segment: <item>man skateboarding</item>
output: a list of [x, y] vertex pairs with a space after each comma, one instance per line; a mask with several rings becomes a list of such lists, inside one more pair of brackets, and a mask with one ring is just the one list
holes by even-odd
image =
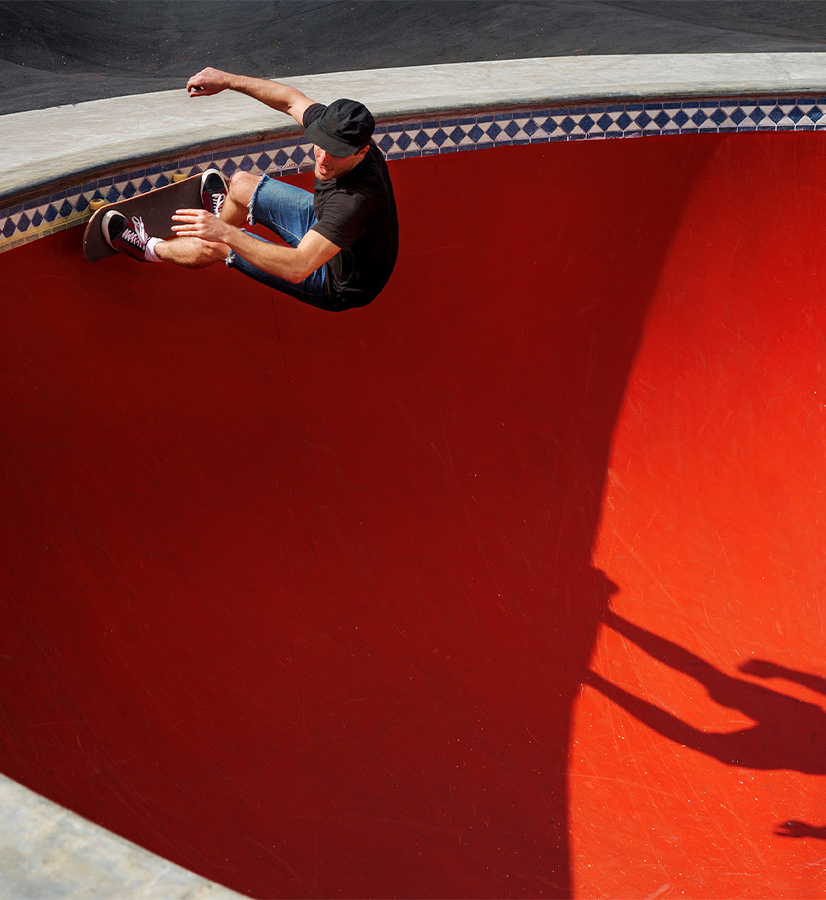
[[[296, 89], [270, 80], [240, 76], [207, 67], [189, 80], [187, 87], [192, 97], [210, 96], [227, 89], [238, 91], [294, 118], [305, 130], [305, 137], [313, 144], [315, 184], [313, 194], [270, 177], [237, 170], [227, 187], [222, 176], [214, 169], [203, 174], [201, 185], [202, 209], [180, 209], [173, 217], [173, 239], [162, 239], [146, 234], [139, 217], [130, 221], [119, 211], [108, 212], [102, 219], [103, 236], [112, 248], [140, 260], [168, 262], [197, 269], [221, 261], [255, 279], [316, 307], [337, 311], [366, 305], [380, 293], [391, 275], [398, 253], [398, 222], [392, 185], [383, 155], [371, 139], [376, 123], [366, 107], [352, 100], [336, 100], [328, 106], [315, 102]], [[243, 230], [245, 223], [264, 225], [281, 237], [287, 246], [266, 241]]]

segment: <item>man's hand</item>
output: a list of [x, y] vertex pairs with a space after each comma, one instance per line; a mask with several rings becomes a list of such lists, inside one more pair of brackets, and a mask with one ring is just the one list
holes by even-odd
[[775, 828], [774, 834], [781, 837], [796, 838], [816, 838], [822, 840], [826, 840], [826, 827], [817, 827], [801, 821], [793, 820], [782, 823]]
[[760, 678], [766, 679], [779, 677], [782, 672], [782, 667], [764, 660], [756, 659], [750, 659], [737, 666], [740, 672]]
[[208, 67], [191, 77], [187, 83], [187, 87], [190, 97], [211, 96], [230, 88], [230, 73]]
[[179, 209], [172, 217], [172, 221], [180, 223], [172, 226], [172, 230], [178, 237], [191, 237], [198, 238], [211, 243], [228, 243], [232, 232], [232, 227], [208, 211], [201, 209]]

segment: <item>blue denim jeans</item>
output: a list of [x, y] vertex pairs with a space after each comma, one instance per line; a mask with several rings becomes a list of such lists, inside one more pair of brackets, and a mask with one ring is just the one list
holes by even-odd
[[[250, 200], [248, 221], [252, 224], [260, 224], [275, 232], [291, 247], [297, 247], [301, 240], [317, 221], [313, 207], [313, 194], [265, 175], [260, 180]], [[279, 277], [260, 270], [233, 251], [227, 259], [227, 265], [258, 281], [304, 302], [323, 309], [333, 309], [334, 305], [326, 290], [326, 273], [323, 265], [302, 282], [293, 284]], [[250, 235], [263, 241], [258, 235]]]

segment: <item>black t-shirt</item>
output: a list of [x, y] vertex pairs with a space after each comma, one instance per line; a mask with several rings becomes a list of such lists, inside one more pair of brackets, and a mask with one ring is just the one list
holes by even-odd
[[[327, 288], [331, 297], [342, 309], [366, 305], [380, 293], [390, 278], [398, 253], [398, 222], [395, 200], [387, 166], [382, 153], [372, 141], [367, 154], [353, 169], [341, 177], [327, 182], [315, 180], [314, 209], [318, 221], [312, 228], [342, 250], [326, 263]], [[303, 122], [305, 129], [322, 114], [326, 106], [315, 103], [306, 110]]]

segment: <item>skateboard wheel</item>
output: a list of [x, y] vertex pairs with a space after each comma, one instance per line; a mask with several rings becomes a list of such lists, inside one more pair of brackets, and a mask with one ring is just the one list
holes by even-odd
[[106, 200], [99, 198], [94, 198], [89, 203], [89, 210], [94, 213], [101, 208], [106, 205]]
[[187, 179], [187, 175], [183, 172], [177, 171], [172, 176], [172, 183], [178, 183]]

